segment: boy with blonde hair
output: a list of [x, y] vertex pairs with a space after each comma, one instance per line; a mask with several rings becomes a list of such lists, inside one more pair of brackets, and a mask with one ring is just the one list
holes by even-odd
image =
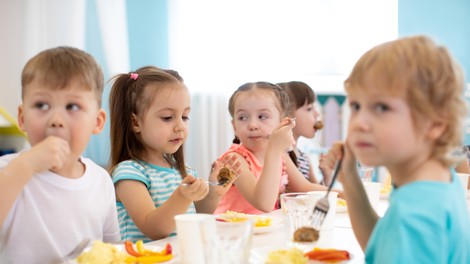
[[19, 153], [0, 157], [0, 255], [4, 255], [7, 263], [58, 263], [83, 239], [101, 240], [117, 243], [120, 239], [113, 184], [108, 173], [92, 161], [81, 156], [92, 134], [100, 133], [104, 126], [106, 115], [101, 106], [101, 99], [103, 88], [103, 77], [101, 69], [92, 56], [81, 50], [70, 47], [58, 47], [43, 51], [28, 61], [22, 72], [22, 103], [19, 107], [18, 119], [19, 127], [25, 132], [32, 147]]
[[[364, 54], [355, 65], [345, 84], [351, 111], [346, 142], [335, 144], [327, 155], [331, 165], [338, 158], [344, 159], [339, 178], [343, 185], [353, 229], [359, 243], [365, 251], [366, 263], [470, 263], [470, 222], [463, 190], [454, 169], [450, 169], [457, 161], [452, 152], [462, 144], [463, 122], [467, 112], [463, 94], [464, 85], [461, 70], [444, 47], [436, 45], [429, 37], [415, 36], [400, 39], [379, 45]], [[369, 203], [356, 169], [356, 159], [366, 166], [385, 166], [390, 173], [394, 187], [390, 195], [390, 204], [384, 216], [380, 219]]]

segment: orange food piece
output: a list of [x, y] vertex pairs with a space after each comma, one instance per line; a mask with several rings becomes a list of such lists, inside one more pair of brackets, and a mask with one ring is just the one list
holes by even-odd
[[315, 249], [306, 253], [305, 252], [305, 256], [312, 260], [323, 261], [332, 262], [336, 262], [340, 261], [349, 260], [350, 258], [349, 252], [345, 250], [327, 249], [313, 248]]

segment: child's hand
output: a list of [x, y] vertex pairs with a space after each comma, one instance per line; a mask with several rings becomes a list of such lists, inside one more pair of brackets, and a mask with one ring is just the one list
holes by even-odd
[[357, 173], [356, 163], [357, 163], [355, 156], [352, 153], [346, 141], [345, 143], [341, 142], [335, 142], [327, 153], [321, 156], [320, 161], [319, 167], [322, 172], [327, 175], [327, 178], [331, 177], [332, 172], [336, 162], [339, 159], [343, 159], [342, 163], [341, 170], [338, 176], [338, 180], [342, 182], [346, 181], [346, 177], [344, 176], [345, 172], [352, 173]]
[[269, 141], [270, 146], [280, 150], [283, 151], [288, 149], [292, 147], [295, 143], [295, 139], [294, 139], [292, 134], [292, 130], [295, 126], [295, 119], [289, 118], [285, 118], [280, 124], [277, 128], [272, 131]]
[[181, 183], [186, 183], [188, 185], [182, 185], [178, 188], [183, 196], [188, 199], [192, 201], [197, 201], [201, 200], [207, 195], [209, 191], [209, 187], [208, 186], [203, 179], [198, 179], [191, 175], [189, 175], [181, 181], [183, 182]]
[[214, 190], [215, 194], [220, 197], [224, 195], [230, 188], [241, 172], [241, 164], [235, 155], [225, 155], [220, 161], [216, 161], [213, 163], [211, 173], [209, 177], [209, 181], [214, 182], [218, 182], [217, 176], [220, 172], [221, 168], [225, 167], [234, 172], [234, 176], [227, 183], [222, 186], [215, 186], [210, 190]]
[[53, 136], [49, 136], [41, 142], [34, 146], [29, 150], [24, 153], [24, 158], [27, 159], [28, 163], [33, 171], [33, 173], [41, 172], [46, 170], [57, 171], [62, 168], [67, 160], [70, 153], [70, 149], [69, 145], [67, 141], [59, 137]]

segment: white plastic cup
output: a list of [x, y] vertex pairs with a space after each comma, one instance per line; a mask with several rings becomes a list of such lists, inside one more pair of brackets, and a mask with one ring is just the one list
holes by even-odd
[[201, 223], [205, 220], [214, 218], [214, 216], [209, 214], [181, 214], [175, 216], [177, 235], [178, 244], [179, 252], [179, 263], [186, 264], [205, 264], [205, 258], [203, 245], [201, 233]]
[[380, 195], [381, 183], [377, 182], [363, 182], [363, 185], [368, 198], [371, 205], [375, 211], [378, 211], [379, 203], [380, 199]]
[[458, 176], [463, 188], [465, 194], [466, 190], [467, 192], [469, 178], [470, 176], [470, 174], [464, 173], [457, 173]]

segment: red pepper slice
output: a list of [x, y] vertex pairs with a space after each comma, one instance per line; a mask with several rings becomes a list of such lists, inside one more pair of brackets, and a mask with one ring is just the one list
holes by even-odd
[[125, 243], [125, 248], [128, 254], [133, 255], [131, 256], [139, 257], [143, 255], [141, 254], [135, 250], [134, 246], [132, 241], [126, 240]]
[[165, 247], [165, 249], [164, 249], [166, 254], [172, 254], [172, 248], [170, 243], [167, 243]]

